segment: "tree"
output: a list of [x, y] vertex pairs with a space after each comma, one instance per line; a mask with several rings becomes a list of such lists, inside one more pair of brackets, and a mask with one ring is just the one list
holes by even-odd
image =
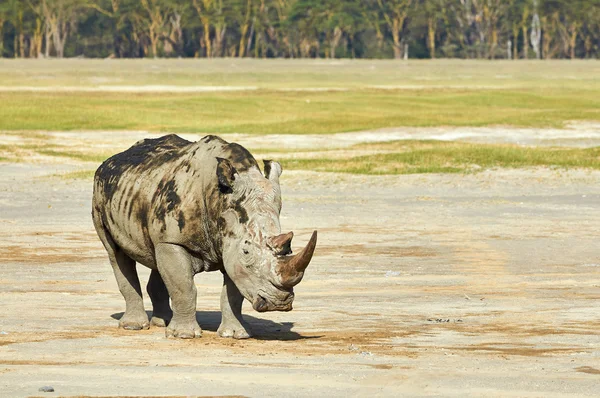
[[395, 59], [399, 59], [403, 57], [403, 34], [408, 14], [413, 0], [377, 0], [382, 18], [385, 22], [391, 34], [393, 42], [394, 56]]
[[58, 58], [63, 58], [66, 41], [69, 35], [74, 29], [78, 15], [77, 14], [81, 7], [81, 3], [76, 0], [42, 0], [42, 11], [47, 28], [46, 40], [47, 52], [49, 56], [49, 45], [48, 41], [51, 37], [54, 49]]
[[186, 56], [215, 57], [227, 56], [250, 57], [354, 57], [402, 58], [406, 55], [404, 48], [410, 44], [412, 56], [422, 58], [449, 57], [472, 58], [529, 58], [531, 49], [539, 58], [598, 58], [600, 54], [600, 0], [28, 0], [0, 0], [0, 56], [9, 57], [69, 56], [82, 55], [93, 57], [151, 57]]

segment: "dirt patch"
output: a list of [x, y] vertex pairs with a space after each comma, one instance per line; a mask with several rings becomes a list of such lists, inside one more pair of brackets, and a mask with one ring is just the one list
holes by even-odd
[[88, 261], [93, 259], [104, 258], [99, 253], [91, 254], [89, 250], [65, 247], [36, 247], [17, 245], [8, 245], [0, 248], [0, 257], [3, 262], [29, 263], [42, 264], [71, 263]]
[[[102, 328], [97, 330], [81, 331], [55, 332], [51, 332], [45, 331], [41, 332], [15, 332], [0, 336], [0, 346], [24, 343], [35, 343], [58, 340], [92, 339], [104, 336], [111, 336], [118, 337], [127, 335], [127, 332], [121, 329], [116, 328]], [[0, 363], [4, 363], [2, 361], [0, 358]]]
[[575, 371], [582, 373], [598, 375], [600, 375], [600, 370], [589, 366], [582, 366], [574, 369], [577, 370]]
[[508, 321], [505, 323], [483, 323], [453, 322], [432, 324], [430, 328], [434, 330], [438, 329], [451, 330], [467, 335], [475, 336], [476, 335], [497, 333], [509, 336], [520, 337], [555, 336], [570, 335], [580, 335], [582, 336], [594, 334], [600, 326], [600, 322], [593, 321], [584, 325], [576, 326], [538, 324], [534, 325], [530, 324], [516, 324]]
[[324, 255], [339, 254], [364, 256], [362, 255], [373, 256], [413, 257], [433, 257], [437, 255], [437, 252], [431, 248], [419, 246], [409, 246], [405, 247], [393, 245], [381, 245], [359, 244], [343, 244], [345, 245], [333, 246], [324, 245], [317, 248], [317, 254]]
[[375, 365], [369, 365], [375, 369], [388, 370], [393, 368], [393, 365], [385, 364], [377, 364]]
[[502, 343], [495, 345], [487, 343], [468, 346], [448, 347], [443, 347], [443, 349], [453, 351], [459, 351], [476, 352], [484, 354], [493, 353], [509, 356], [514, 356], [537, 357], [557, 355], [590, 352], [588, 349], [576, 348], [540, 348], [533, 346], [521, 346], [507, 347]]
[[[161, 398], [247, 398], [247, 396], [239, 395], [177, 395], [160, 395]], [[148, 398], [148, 396], [121, 395], [99, 396], [94, 395], [94, 396], [81, 395], [67, 396], [62, 395], [61, 398], [123, 398]], [[28, 398], [45, 398], [48, 396], [31, 396]]]

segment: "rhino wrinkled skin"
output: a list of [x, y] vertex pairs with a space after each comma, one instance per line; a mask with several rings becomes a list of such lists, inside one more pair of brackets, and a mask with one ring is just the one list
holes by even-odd
[[[155, 326], [166, 326], [166, 337], [195, 338], [202, 334], [196, 319], [196, 290], [193, 279], [199, 272], [222, 271], [224, 279], [221, 300], [222, 321], [217, 333], [222, 337], [249, 338], [251, 333], [241, 314], [242, 301], [246, 298], [257, 311], [290, 311], [294, 297], [293, 286], [300, 282], [311, 259], [316, 245], [316, 230], [305, 248], [297, 254], [291, 254], [292, 233], [281, 234], [280, 226], [281, 196], [279, 180], [282, 170], [278, 162], [264, 161], [264, 177], [252, 155], [240, 145], [227, 142], [216, 136], [207, 136], [196, 142], [190, 142], [174, 135], [142, 140], [127, 150], [107, 159], [95, 173], [92, 213], [95, 230], [107, 251], [120, 290], [126, 301], [126, 310], [119, 323], [120, 327], [137, 330]], [[152, 269], [146, 289], [154, 307], [150, 323], [144, 309], [141, 288], [136, 269], [136, 262]]]

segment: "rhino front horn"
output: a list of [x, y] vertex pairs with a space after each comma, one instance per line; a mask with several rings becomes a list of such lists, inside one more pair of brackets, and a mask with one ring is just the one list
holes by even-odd
[[309, 242], [304, 249], [295, 255], [283, 257], [280, 261], [280, 274], [282, 278], [282, 283], [286, 286], [293, 286], [297, 284], [301, 281], [304, 272], [311, 260], [316, 246], [317, 238], [317, 231], [314, 231]]

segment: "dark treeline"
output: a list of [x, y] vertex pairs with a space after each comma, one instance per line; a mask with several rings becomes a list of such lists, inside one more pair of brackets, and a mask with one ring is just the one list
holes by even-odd
[[500, 58], [598, 58], [600, 54], [600, 0], [226, 0], [0, 0], [0, 55], [11, 58], [62, 57], [275, 57], [298, 58], [318, 57], [375, 58], [440, 58], [444, 57], [489, 59]]

